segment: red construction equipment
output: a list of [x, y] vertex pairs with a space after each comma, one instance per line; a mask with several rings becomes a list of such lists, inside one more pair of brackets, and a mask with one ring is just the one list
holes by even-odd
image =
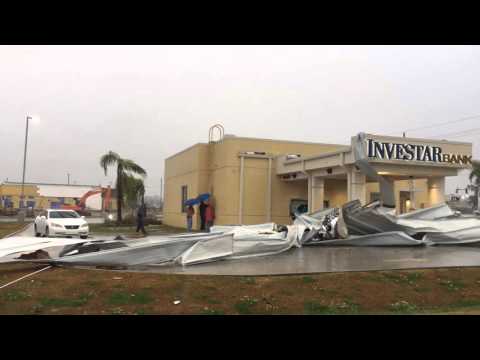
[[101, 193], [103, 196], [103, 205], [102, 209], [106, 211], [110, 210], [111, 192], [111, 188], [109, 185], [107, 188], [99, 187], [91, 190], [86, 193], [81, 197], [76, 205], [68, 205], [66, 204], [62, 205], [61, 209], [72, 210], [77, 212], [82, 215], [84, 214], [88, 215], [86, 211], [86, 201], [90, 196]]

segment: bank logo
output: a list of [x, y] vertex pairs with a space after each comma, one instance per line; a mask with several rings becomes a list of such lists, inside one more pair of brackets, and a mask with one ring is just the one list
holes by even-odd
[[472, 164], [472, 156], [456, 154], [442, 153], [441, 147], [427, 145], [405, 144], [401, 144], [384, 142], [380, 142], [373, 139], [367, 139], [367, 152], [369, 158], [392, 160], [421, 161], [426, 162], [461, 164]]

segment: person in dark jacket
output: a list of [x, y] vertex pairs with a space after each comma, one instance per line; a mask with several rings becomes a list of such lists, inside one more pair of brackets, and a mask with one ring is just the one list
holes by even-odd
[[203, 200], [199, 206], [200, 217], [201, 223], [200, 230], [203, 231], [205, 230], [206, 221], [205, 218], [205, 211], [207, 207], [207, 203], [206, 205], [204, 201]]
[[146, 208], [145, 204], [143, 204], [138, 208], [137, 213], [137, 227], [136, 232], [143, 231], [141, 232], [145, 235], [147, 235], [145, 228], [144, 229], [146, 214]]
[[210, 229], [213, 225], [215, 217], [215, 214], [213, 205], [209, 202], [208, 201], [205, 211], [206, 229], [207, 232], [210, 232]]

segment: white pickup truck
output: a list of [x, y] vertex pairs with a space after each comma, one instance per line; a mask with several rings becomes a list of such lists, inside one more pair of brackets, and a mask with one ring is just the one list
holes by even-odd
[[72, 210], [49, 209], [43, 211], [40, 215], [36, 217], [34, 224], [35, 237], [44, 236], [48, 237], [51, 236], [64, 236], [62, 237], [79, 236], [83, 239], [87, 238], [89, 234], [89, 227], [86, 220], [76, 212]]

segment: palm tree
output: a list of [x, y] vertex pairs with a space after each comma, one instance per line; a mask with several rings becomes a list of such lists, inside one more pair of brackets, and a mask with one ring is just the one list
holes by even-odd
[[474, 190], [473, 206], [475, 210], [478, 210], [479, 191], [480, 185], [480, 161], [473, 161], [473, 166], [471, 171], [469, 175], [469, 179], [472, 183], [469, 187]]
[[144, 205], [145, 185], [143, 179], [130, 175], [124, 176], [124, 182], [123, 187], [125, 196], [125, 200], [129, 207], [133, 209], [137, 206], [139, 201]]
[[125, 178], [129, 176], [135, 175], [139, 175], [143, 177], [147, 175], [146, 171], [140, 166], [133, 161], [128, 159], [124, 159], [120, 157], [117, 153], [110, 151], [101, 157], [100, 161], [100, 165], [104, 170], [106, 176], [107, 174], [107, 170], [109, 166], [117, 166], [116, 188], [117, 192], [117, 223], [121, 223], [122, 219], [122, 204], [124, 200], [124, 186], [126, 182]]

